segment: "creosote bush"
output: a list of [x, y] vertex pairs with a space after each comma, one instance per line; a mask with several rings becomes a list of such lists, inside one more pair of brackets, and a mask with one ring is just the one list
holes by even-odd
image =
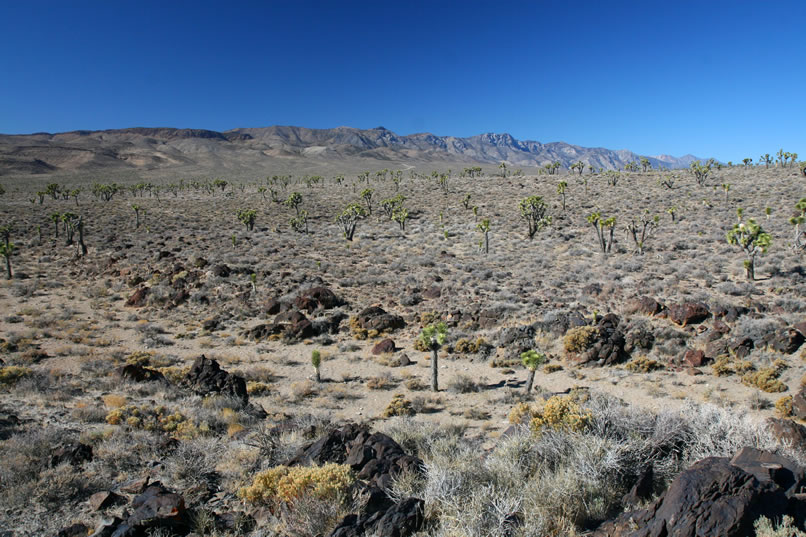
[[541, 404], [518, 403], [509, 414], [509, 421], [514, 424], [528, 424], [530, 429], [534, 432], [538, 432], [545, 428], [558, 428], [573, 431], [581, 431], [587, 426], [591, 419], [591, 413], [582, 407], [578, 396], [570, 395], [566, 396], [553, 396]]
[[598, 329], [590, 326], [582, 326], [569, 329], [563, 339], [563, 345], [566, 352], [571, 353], [580, 353], [586, 351], [593, 343], [598, 333]]
[[192, 438], [209, 431], [207, 424], [196, 425], [183, 414], [178, 411], [171, 412], [168, 408], [161, 406], [148, 407], [150, 406], [125, 405], [111, 410], [106, 417], [107, 423], [111, 425], [125, 425], [133, 429], [142, 429], [148, 431], [160, 431], [174, 434], [183, 438]]
[[743, 375], [742, 380], [743, 384], [756, 387], [765, 392], [770, 393], [779, 393], [787, 390], [787, 385], [778, 379], [786, 366], [780, 361], [778, 361], [770, 367], [763, 368], [753, 372], [749, 372]]
[[392, 399], [385, 409], [382, 416], [386, 418], [394, 416], [413, 416], [415, 413], [411, 401], [406, 399], [403, 394], [396, 394]]
[[343, 501], [355, 482], [355, 476], [349, 466], [333, 463], [329, 463], [318, 467], [296, 467], [278, 466], [259, 473], [255, 476], [252, 485], [240, 489], [237, 495], [248, 502], [258, 504], [271, 504], [278, 501], [288, 503], [292, 503], [306, 496], [324, 500]]

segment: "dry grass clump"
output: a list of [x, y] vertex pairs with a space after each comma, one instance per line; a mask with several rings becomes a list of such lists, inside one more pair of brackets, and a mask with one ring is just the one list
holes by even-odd
[[477, 381], [468, 375], [462, 374], [458, 374], [450, 379], [447, 384], [447, 390], [454, 393], [458, 393], [462, 394], [479, 392], [482, 388], [481, 383]]
[[479, 337], [474, 341], [466, 338], [462, 338], [457, 341], [454, 346], [453, 349], [455, 353], [464, 354], [475, 354], [489, 345], [484, 338]]
[[271, 504], [278, 501], [287, 503], [291, 503], [305, 496], [313, 497], [322, 500], [336, 501], [344, 498], [355, 482], [355, 476], [349, 466], [333, 463], [329, 463], [319, 467], [296, 467], [278, 466], [259, 473], [255, 476], [252, 485], [241, 488], [238, 492], [238, 496], [251, 503]]
[[133, 429], [142, 429], [148, 431], [160, 431], [177, 435], [182, 438], [192, 438], [209, 431], [209, 427], [205, 424], [198, 426], [191, 421], [182, 413], [178, 411], [171, 411], [166, 406], [127, 405], [116, 408], [108, 413], [106, 417], [106, 422], [111, 425], [125, 425]]
[[776, 412], [780, 417], [785, 418], [791, 417], [793, 414], [793, 398], [791, 395], [782, 397], [776, 401], [775, 406]]
[[754, 522], [754, 528], [756, 537], [806, 537], [806, 532], [802, 531], [796, 526], [792, 517], [788, 515], [784, 515], [780, 523], [776, 525], [769, 519], [764, 516], [761, 517]]
[[384, 410], [381, 416], [385, 418], [396, 416], [413, 416], [415, 412], [411, 401], [406, 399], [402, 394], [396, 394]]
[[662, 364], [657, 361], [642, 355], [635, 358], [625, 365], [628, 370], [639, 373], [647, 373], [664, 368], [663, 364]]
[[573, 395], [566, 396], [554, 396], [542, 403], [529, 404], [523, 402], [519, 403], [513, 408], [508, 417], [511, 424], [527, 424], [534, 433], [546, 428], [556, 428], [574, 431], [581, 431], [587, 426], [591, 418], [591, 413], [582, 407], [577, 396]]
[[567, 353], [578, 354], [587, 350], [593, 343], [598, 333], [598, 329], [590, 326], [582, 326], [569, 329], [563, 339], [563, 347]]
[[367, 379], [366, 384], [367, 388], [374, 390], [385, 390], [390, 389], [399, 383], [388, 373], [383, 373], [377, 376], [371, 377]]
[[786, 391], [788, 388], [779, 378], [781, 374], [786, 368], [786, 364], [782, 360], [777, 360], [772, 366], [760, 369], [759, 371], [745, 373], [742, 377], [742, 383], [749, 386], [754, 386], [767, 393], [778, 393]]
[[21, 366], [16, 366], [10, 365], [0, 368], [0, 386], [11, 386], [15, 384], [20, 380], [33, 374], [33, 371], [29, 368]]
[[547, 374], [550, 374], [559, 371], [563, 369], [562, 365], [555, 363], [548, 363], [543, 366], [543, 372]]

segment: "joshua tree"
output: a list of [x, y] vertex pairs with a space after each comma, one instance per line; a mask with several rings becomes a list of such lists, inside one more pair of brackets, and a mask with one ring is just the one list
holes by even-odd
[[135, 212], [136, 218], [136, 229], [140, 227], [141, 222], [140, 217], [141, 211], [145, 216], [146, 210], [138, 205], [134, 204], [133, 203], [132, 208]]
[[666, 212], [670, 215], [672, 223], [675, 223], [676, 218], [676, 214], [677, 208], [675, 207], [671, 207], [666, 210]]
[[[594, 228], [597, 234], [598, 243], [602, 253], [606, 254], [610, 252], [612, 247], [616, 222], [616, 218], [612, 217], [605, 219], [601, 217], [600, 212], [597, 211], [588, 216], [587, 220]], [[606, 230], [609, 230], [609, 236], [606, 231]]]
[[557, 189], [558, 195], [560, 193], [563, 212], [565, 212], [566, 208], [566, 196], [567, 182], [562, 181], [558, 183]]
[[466, 194], [462, 202], [463, 206], [466, 210], [470, 209], [471, 205], [470, 206], [471, 194]]
[[670, 190], [674, 188], [675, 177], [672, 175], [666, 175], [663, 179], [659, 179], [659, 184], [664, 187]]
[[652, 169], [652, 167], [651, 163], [647, 157], [640, 157], [640, 164], [643, 172], [647, 172], [648, 169]]
[[560, 168], [561, 164], [559, 161], [554, 161], [554, 162], [544, 165], [544, 170], [550, 175], [555, 175], [558, 169]]
[[729, 192], [731, 185], [728, 183], [722, 183], [722, 185], [721, 186], [724, 192], [725, 198], [725, 202], [727, 203], [728, 202], [728, 198]]
[[621, 177], [621, 173], [615, 170], [608, 170], [605, 174], [607, 178], [607, 181], [610, 186], [615, 187]]
[[628, 228], [635, 243], [638, 254], [642, 256], [645, 242], [647, 240], [653, 235], [659, 224], [659, 216], [657, 215], [650, 217], [648, 210], [639, 219], [633, 218], [629, 224], [628, 222]]
[[61, 215], [58, 213], [51, 213], [50, 215], [50, 219], [52, 220], [54, 224], [55, 238], [58, 239], [59, 235], [59, 223], [61, 220]]
[[342, 228], [345, 239], [352, 242], [357, 223], [360, 219], [364, 218], [367, 214], [364, 208], [360, 205], [356, 203], [350, 203], [336, 218], [336, 220]]
[[581, 161], [577, 161], [577, 162], [571, 165], [569, 169], [578, 171], [579, 175], [582, 175], [585, 167], [585, 164]]
[[788, 154], [785, 154], [782, 148], [776, 153], [776, 160], [781, 166], [782, 167], [784, 166], [788, 157]]
[[252, 231], [254, 227], [256, 216], [256, 210], [250, 209], [241, 209], [237, 211], [237, 217], [239, 221], [245, 225], [247, 231]]
[[764, 163], [766, 168], [769, 168], [770, 164], [773, 162], [771, 157], [770, 154], [764, 154], [759, 157], [759, 163], [763, 162]]
[[449, 192], [449, 180], [451, 175], [450, 170], [446, 173], [442, 173], [437, 176], [437, 182], [440, 188], [446, 196]]
[[382, 210], [386, 214], [388, 218], [393, 219], [393, 217], [395, 210], [401, 207], [403, 202], [406, 199], [404, 195], [399, 194], [394, 197], [384, 200], [381, 203]]
[[794, 207], [801, 213], [789, 219], [789, 223], [794, 226], [794, 237], [793, 248], [797, 250], [806, 250], [806, 230], [802, 230], [801, 227], [806, 221], [806, 198], [802, 198]]
[[538, 367], [546, 361], [546, 355], [543, 353], [539, 353], [534, 350], [529, 350], [520, 354], [523, 365], [529, 370], [526, 386], [526, 393], [530, 394], [533, 387], [535, 372]]
[[501, 171], [501, 176], [504, 178], [508, 177], [507, 176], [507, 165], [505, 162], [501, 162], [498, 167]]
[[7, 279], [11, 280], [12, 278], [11, 257], [15, 248], [14, 244], [10, 242], [10, 238], [11, 230], [10, 226], [0, 227], [0, 237], [2, 237], [2, 243], [0, 243], [0, 253], [5, 259], [6, 265]]
[[320, 368], [321, 364], [321, 355], [319, 350], [313, 350], [311, 354], [311, 363], [314, 369], [314, 373], [315, 379], [317, 383], [321, 382]]
[[800, 171], [803, 176], [806, 176], [806, 161], [799, 163], [799, 167]]
[[220, 188], [222, 192], [224, 191], [228, 184], [229, 183], [225, 180], [221, 179], [217, 179], [213, 181], [212, 185], [213, 187]]
[[527, 222], [528, 226], [528, 236], [531, 241], [536, 233], [551, 224], [551, 217], [547, 215], [547, 207], [541, 196], [531, 196], [520, 200], [519, 207], [521, 215]]
[[405, 231], [405, 225], [409, 214], [407, 209], [401, 206], [395, 209], [391, 218], [398, 223], [400, 227], [401, 231]]
[[691, 173], [695, 176], [696, 181], [698, 185], [703, 186], [709, 174], [710, 174], [713, 163], [713, 159], [709, 159], [704, 165], [698, 160], [691, 163], [690, 168]]
[[446, 340], [448, 332], [447, 325], [441, 321], [435, 324], [430, 324], [424, 327], [420, 335], [420, 340], [423, 346], [427, 348], [432, 352], [431, 363], [431, 387], [434, 392], [438, 391], [438, 352]]
[[489, 219], [484, 219], [478, 223], [476, 229], [483, 233], [483, 239], [481, 240], [479, 245], [480, 249], [483, 247], [486, 255], [489, 251], [489, 241], [488, 237], [489, 233], [491, 227]]
[[299, 207], [302, 202], [302, 196], [299, 192], [294, 192], [289, 195], [287, 199], [284, 203], [286, 206], [291, 207], [295, 209], [297, 215], [299, 215], [300, 210]]
[[628, 162], [624, 167], [625, 171], [632, 172], [637, 172], [640, 165], [636, 162]]
[[303, 233], [307, 234], [309, 232], [308, 225], [308, 214], [306, 210], [302, 210], [297, 216], [290, 219], [289, 224], [293, 230], [299, 233]]
[[367, 207], [369, 215], [373, 214], [372, 213], [372, 196], [375, 190], [367, 188], [361, 192], [361, 197], [364, 201]]
[[751, 218], [746, 223], [742, 222], [742, 218], [741, 213], [737, 210], [739, 220], [727, 234], [727, 240], [730, 245], [738, 245], [744, 252], [747, 258], [744, 262], [747, 278], [751, 281], [755, 281], [755, 259], [758, 254], [765, 253], [772, 242], [772, 236], [767, 233]]
[[743, 161], [742, 161], [745, 167], [749, 167], [752, 164], [753, 160], [752, 158], [744, 158]]

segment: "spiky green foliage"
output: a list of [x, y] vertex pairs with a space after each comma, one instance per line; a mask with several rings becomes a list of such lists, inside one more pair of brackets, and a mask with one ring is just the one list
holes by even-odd
[[693, 174], [698, 185], [703, 186], [708, 176], [711, 172], [714, 163], [714, 159], [710, 159], [704, 164], [699, 161], [700, 160], [695, 161], [690, 164], [690, 170], [692, 174]]
[[336, 217], [336, 221], [342, 229], [345, 240], [352, 241], [358, 221], [364, 218], [367, 214], [365, 209], [357, 203], [351, 203]]
[[550, 175], [555, 175], [558, 169], [560, 168], [561, 164], [559, 161], [554, 161], [554, 162], [544, 165], [543, 169]]
[[480, 243], [480, 249], [483, 247], [485, 254], [489, 253], [489, 233], [491, 228], [491, 224], [489, 219], [484, 219], [476, 225], [476, 229], [482, 233], [483, 235], [482, 241]]
[[368, 188], [361, 191], [361, 199], [363, 199], [366, 206], [369, 214], [372, 215], [372, 197], [375, 190]]
[[245, 225], [248, 232], [253, 230], [256, 217], [256, 211], [252, 209], [241, 209], [237, 211], [237, 217], [239, 221]]
[[633, 217], [627, 226], [636, 246], [637, 253], [641, 256], [644, 252], [644, 246], [646, 242], [655, 232], [659, 224], [659, 215], [650, 216], [649, 211], [645, 211], [639, 218]]
[[144, 214], [146, 213], [146, 209], [136, 204], [134, 204], [131, 206], [135, 213], [136, 219], [136, 229], [140, 227], [141, 223], [141, 218], [140, 220], [141, 213]]
[[535, 234], [551, 224], [552, 218], [547, 213], [547, 207], [541, 196], [531, 196], [520, 200], [519, 206], [521, 217], [525, 219], [528, 225], [528, 236], [531, 241]]
[[296, 192], [292, 192], [288, 197], [284, 203], [285, 206], [295, 209], [296, 214], [299, 215], [300, 210], [299, 207], [303, 201], [301, 193]]
[[652, 167], [651, 163], [647, 157], [640, 157], [640, 164], [643, 172], [647, 172], [647, 171], [652, 169]]
[[311, 354], [311, 363], [314, 369], [315, 373], [315, 379], [317, 382], [321, 382], [320, 370], [321, 362], [321, 354], [319, 350], [313, 350]]
[[585, 164], [581, 161], [577, 161], [577, 162], [571, 165], [570, 168], [572, 171], [574, 170], [578, 171], [579, 175], [582, 175], [585, 168]]
[[10, 242], [11, 228], [10, 226], [2, 226], [0, 229], [0, 238], [3, 240], [0, 243], [0, 254], [5, 258], [7, 274], [7, 279], [11, 280], [13, 275], [11, 265], [11, 257], [15, 249], [15, 245]]
[[587, 217], [587, 222], [593, 226], [596, 232], [599, 246], [602, 253], [606, 254], [610, 252], [613, 244], [616, 221], [616, 217], [603, 218], [598, 210]]
[[562, 208], [564, 212], [566, 209], [566, 191], [568, 185], [566, 181], [561, 181], [558, 183], [557, 190], [558, 193], [561, 197]]
[[745, 254], [747, 258], [744, 263], [747, 278], [751, 281], [755, 280], [755, 260], [756, 256], [766, 252], [772, 242], [772, 236], [763, 230], [761, 226], [752, 218], [745, 223], [740, 217], [739, 222], [735, 223], [732, 229], [727, 233], [726, 237], [729, 244], [739, 246]]
[[547, 358], [544, 353], [540, 353], [533, 349], [521, 353], [520, 357], [522, 362], [529, 372], [527, 377], [526, 390], [527, 394], [531, 393], [534, 381], [535, 371], [540, 365], [546, 362]]
[[431, 360], [431, 371], [432, 375], [431, 382], [431, 387], [433, 391], [438, 391], [438, 351], [446, 342], [448, 334], [448, 329], [445, 322], [442, 321], [430, 324], [423, 328], [419, 336], [420, 341], [423, 347], [430, 349], [432, 353]]
[[297, 216], [293, 217], [289, 221], [289, 225], [295, 232], [307, 234], [309, 232], [308, 223], [308, 212], [305, 210], [301, 210]]

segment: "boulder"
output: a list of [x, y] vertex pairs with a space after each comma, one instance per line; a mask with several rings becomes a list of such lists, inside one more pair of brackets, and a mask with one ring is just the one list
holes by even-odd
[[77, 442], [63, 442], [54, 447], [51, 453], [49, 462], [50, 466], [57, 466], [64, 463], [68, 463], [73, 466], [78, 466], [85, 462], [93, 460], [93, 450], [91, 446]]
[[91, 529], [85, 525], [81, 523], [75, 523], [58, 531], [56, 537], [87, 537]]
[[806, 510], [806, 505], [794, 492], [802, 483], [802, 471], [794, 462], [771, 453], [745, 447], [731, 459], [720, 457], [711, 457], [698, 461], [676, 478], [662, 495], [646, 509], [628, 512], [600, 526], [594, 533], [595, 537], [654, 537], [671, 536], [684, 537], [707, 536], [742, 537], [754, 534], [753, 524], [761, 515], [775, 520], [786, 514], [794, 515], [798, 521]]
[[150, 534], [157, 530], [163, 530], [185, 536], [190, 530], [191, 518], [186, 509], [183, 496], [172, 492], [157, 482], [147, 487], [145, 491], [133, 499], [131, 505], [133, 512], [125, 521], [119, 524], [111, 535], [113, 537], [138, 537]]
[[200, 395], [204, 396], [213, 393], [230, 396], [239, 399], [245, 406], [248, 402], [248, 395], [244, 378], [227, 372], [221, 369], [217, 361], [209, 359], [202, 355], [194, 361], [190, 370], [183, 380], [183, 385]]
[[779, 441], [797, 448], [806, 449], [806, 427], [788, 419], [770, 418], [766, 421], [772, 432]]
[[629, 355], [625, 348], [626, 341], [623, 333], [620, 327], [620, 318], [614, 314], [607, 314], [600, 319], [597, 325], [597, 339], [592, 345], [581, 357], [581, 363], [605, 366], [621, 363], [629, 359]]
[[673, 322], [679, 325], [684, 326], [701, 323], [707, 319], [710, 313], [706, 305], [701, 303], [688, 302], [669, 307], [669, 319]]
[[375, 330], [379, 332], [391, 331], [405, 327], [405, 322], [401, 316], [388, 313], [382, 308], [378, 306], [371, 306], [361, 311], [356, 317], [356, 321], [360, 328], [367, 330]]
[[346, 516], [335, 530], [331, 533], [329, 537], [361, 537], [365, 536], [406, 537], [419, 531], [422, 527], [424, 520], [424, 501], [416, 498], [408, 498], [382, 511], [377, 511], [371, 514], [361, 516], [353, 514]]
[[120, 377], [126, 380], [130, 380], [136, 382], [142, 382], [161, 381], [166, 379], [161, 372], [135, 364], [128, 364], [121, 367], [116, 371]]
[[633, 299], [628, 302], [626, 306], [626, 314], [638, 314], [650, 316], [655, 316], [663, 310], [664, 306], [659, 302], [653, 298], [645, 296], [641, 296]]
[[688, 365], [692, 367], [700, 367], [705, 365], [707, 359], [704, 352], [701, 350], [688, 349], [684, 354], [683, 361]]
[[802, 420], [806, 420], [806, 386], [804, 386], [794, 395], [792, 400], [793, 410], [793, 415], [798, 419]]
[[295, 301], [295, 304], [299, 309], [311, 312], [317, 309], [330, 309], [339, 306], [342, 302], [329, 288], [320, 286], [321, 287], [313, 287], [302, 292]]
[[371, 351], [372, 355], [378, 355], [383, 354], [390, 353], [394, 352], [396, 348], [395, 343], [392, 339], [387, 338], [374, 345]]
[[225, 264], [220, 264], [213, 267], [211, 271], [214, 276], [222, 278], [226, 278], [230, 276], [231, 270], [229, 266]]
[[777, 351], [786, 354], [793, 354], [801, 347], [806, 339], [802, 333], [793, 327], [789, 327], [775, 334], [772, 339], [771, 346]]
[[95, 511], [105, 509], [113, 505], [123, 498], [111, 491], [102, 491], [94, 494], [88, 500], [90, 507]]
[[737, 358], [742, 359], [750, 355], [755, 346], [754, 341], [750, 338], [738, 338], [731, 341], [728, 345], [728, 347]]
[[145, 301], [149, 291], [149, 287], [140, 287], [131, 295], [129, 297], [126, 302], [126, 306], [135, 307], [141, 307], [145, 305]]

